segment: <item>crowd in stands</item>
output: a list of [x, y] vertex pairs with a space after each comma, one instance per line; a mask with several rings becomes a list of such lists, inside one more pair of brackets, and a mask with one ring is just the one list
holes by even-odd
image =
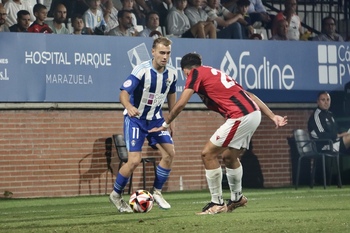
[[310, 32], [302, 28], [300, 19], [296, 12], [297, 6], [297, 0], [285, 0], [284, 9], [275, 15], [268, 14], [261, 0], [4, 0], [0, 1], [0, 32], [29, 32], [63, 34], [78, 34], [120, 36], [158, 37], [163, 35], [172, 37], [220, 39], [264, 39], [257, 31], [261, 29], [270, 32], [267, 39], [274, 40], [306, 40], [329, 41], [344, 41], [343, 37], [336, 32], [336, 20], [331, 16], [325, 17], [322, 21], [322, 33], [311, 38]]

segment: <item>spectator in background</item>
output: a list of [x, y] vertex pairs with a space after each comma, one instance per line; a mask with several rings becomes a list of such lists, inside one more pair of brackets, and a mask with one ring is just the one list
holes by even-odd
[[149, 37], [153, 37], [151, 38], [156, 39], [163, 36], [161, 32], [157, 31], [152, 31], [149, 35]]
[[138, 36], [143, 37], [150, 37], [150, 34], [154, 31], [158, 31], [158, 28], [160, 24], [159, 21], [159, 16], [158, 12], [152, 11], [146, 15], [146, 21], [147, 25], [146, 28], [139, 33]]
[[248, 13], [251, 19], [251, 23], [253, 24], [256, 22], [261, 22], [265, 27], [270, 28], [271, 28], [271, 18], [269, 14], [267, 13], [265, 8], [262, 2], [262, 0], [250, 0], [250, 4], [248, 9]]
[[202, 9], [202, 0], [188, 0], [189, 6], [185, 8], [185, 11], [184, 11], [190, 22], [191, 27], [192, 27], [198, 23], [202, 23], [200, 24], [203, 25], [205, 31], [210, 33], [209, 34], [209, 38], [215, 38], [217, 37], [216, 32], [216, 28], [213, 21], [209, 18], [207, 13]]
[[[213, 21], [216, 26], [217, 30], [217, 38], [232, 39], [242, 39], [247, 38], [243, 36], [244, 30], [239, 22], [244, 20], [244, 16], [240, 13], [236, 14], [232, 13], [220, 4], [220, 0], [208, 0], [205, 9], [207, 13], [209, 18]], [[248, 1], [250, 0], [245, 0]]]
[[249, 39], [254, 40], [262, 40], [263, 39], [261, 34], [257, 33], [252, 34], [249, 38]]
[[64, 4], [58, 4], [53, 11], [53, 16], [54, 16], [53, 20], [47, 21], [47, 23], [52, 30], [54, 34], [68, 34], [70, 33], [65, 24], [67, 17], [67, 10]]
[[30, 6], [27, 1], [19, 0], [8, 0], [5, 4], [4, 6], [7, 11], [6, 25], [9, 27], [17, 23], [17, 12], [21, 10], [27, 10], [29, 13], [30, 11], [31, 18], [31, 22], [35, 22], [35, 18], [33, 12], [33, 8], [31, 7]]
[[87, 0], [87, 5], [88, 3], [89, 8], [83, 15], [83, 19], [86, 27], [90, 29], [94, 34], [99, 35], [103, 35], [105, 34], [106, 26], [106, 22], [105, 22], [103, 13], [100, 7], [101, 1], [99, 0]]
[[127, 10], [131, 12], [132, 14], [132, 27], [135, 27], [137, 25], [143, 25], [143, 24], [141, 21], [140, 24], [137, 20], [134, 9], [134, 0], [121, 0], [122, 6], [122, 10]]
[[167, 16], [167, 30], [168, 34], [184, 38], [216, 38], [216, 29], [212, 23], [212, 27], [205, 27], [203, 22], [198, 22], [192, 26], [191, 26], [188, 18], [184, 11], [187, 5], [187, 0], [174, 0], [174, 6], [170, 10]]
[[237, 6], [236, 2], [238, 1], [236, 0], [222, 0], [220, 1], [223, 6], [230, 11], [230, 12], [235, 13]]
[[5, 24], [6, 22], [7, 13], [6, 10], [2, 4], [0, 4], [0, 32], [8, 32], [10, 31], [7, 25]]
[[297, 1], [295, 0], [285, 0], [284, 4], [285, 8], [284, 12], [280, 12], [275, 16], [272, 27], [272, 35], [273, 35], [277, 34], [278, 22], [279, 20], [284, 19], [288, 22], [288, 26], [287, 35], [288, 40], [299, 40], [302, 33], [301, 28], [301, 21], [299, 17], [296, 13], [297, 5]]
[[112, 29], [118, 26], [119, 25], [118, 20], [118, 11], [116, 7], [114, 5], [112, 1], [113, 0], [106, 0], [100, 5], [104, 15], [104, 19], [105, 19], [107, 25], [106, 30], [106, 35]]
[[288, 28], [288, 23], [285, 19], [281, 19], [277, 21], [276, 35], [275, 33], [270, 39], [271, 40], [288, 40], [287, 36]]
[[243, 29], [242, 30], [243, 38], [245, 39], [249, 38], [253, 33], [254, 35], [254, 29], [251, 23], [251, 20], [248, 13], [248, 8], [250, 4], [249, 0], [238, 0], [237, 3], [236, 14], [238, 14], [242, 15], [242, 18], [239, 18], [238, 22], [240, 23]]
[[76, 35], [93, 34], [93, 31], [92, 33], [91, 29], [85, 27], [85, 26], [82, 15], [78, 14], [74, 15], [73, 16], [71, 19], [71, 23], [73, 30], [72, 34]]
[[135, 36], [135, 32], [132, 26], [132, 12], [128, 10], [120, 10], [118, 13], [118, 19], [119, 25], [115, 28], [109, 31], [109, 35], [116, 36]]
[[26, 10], [21, 10], [17, 12], [17, 24], [12, 25], [9, 29], [10, 29], [11, 32], [28, 32], [28, 29], [30, 25], [30, 13]]
[[158, 12], [160, 16], [160, 26], [166, 26], [166, 19], [168, 12], [172, 7], [173, 3], [172, 4], [172, 0], [151, 0], [152, 4], [152, 9]]
[[87, 1], [89, 0], [52, 0], [50, 10], [48, 14], [49, 17], [53, 17], [53, 10], [54, 10], [56, 5], [59, 4], [63, 4], [66, 6], [67, 10], [67, 18], [71, 18], [72, 16], [76, 14], [80, 14], [83, 15], [89, 8], [88, 4], [87, 6]]
[[334, 41], [343, 42], [344, 40], [342, 36], [337, 33], [336, 32], [336, 19], [331, 16], [327, 16], [329, 17], [325, 17], [322, 21], [322, 29], [321, 34], [320, 34], [312, 39], [315, 41]]
[[[333, 141], [333, 150], [341, 152], [341, 153], [350, 154], [350, 129], [346, 132], [341, 132], [333, 116], [333, 114], [329, 110], [331, 103], [331, 98], [328, 92], [324, 91], [318, 94], [317, 107], [311, 115], [308, 122], [308, 130], [312, 138], [317, 139], [329, 139]], [[326, 146], [327, 143], [319, 143], [318, 146], [320, 150], [327, 150], [331, 149]]]
[[52, 29], [45, 23], [45, 19], [47, 18], [47, 11], [48, 13], [46, 6], [45, 6], [42, 4], [36, 4], [33, 9], [34, 15], [36, 19], [29, 27], [28, 30], [28, 32], [39, 33], [52, 33]]
[[160, 19], [160, 26], [166, 26], [166, 20], [168, 12], [172, 7], [173, 6], [172, 1], [173, 0], [135, 0], [138, 5], [145, 11], [146, 15], [151, 11], [155, 11], [158, 12]]

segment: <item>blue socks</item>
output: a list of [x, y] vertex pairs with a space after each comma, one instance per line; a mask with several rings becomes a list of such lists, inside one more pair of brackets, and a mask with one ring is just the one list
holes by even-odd
[[171, 169], [167, 169], [163, 168], [158, 165], [156, 171], [156, 178], [154, 182], [154, 187], [157, 189], [161, 190], [164, 184], [167, 180], [169, 176]]
[[116, 193], [121, 194], [122, 192], [129, 180], [129, 178], [123, 176], [119, 173], [118, 173], [114, 186], [114, 188], [113, 188]]

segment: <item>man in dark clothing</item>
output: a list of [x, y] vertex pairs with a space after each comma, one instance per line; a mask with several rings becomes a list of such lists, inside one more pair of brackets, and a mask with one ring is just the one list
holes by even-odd
[[[317, 102], [318, 106], [310, 117], [308, 123], [308, 130], [312, 138], [317, 139], [329, 139], [333, 141], [333, 149], [342, 153], [350, 154], [350, 129], [346, 132], [340, 132], [337, 124], [334, 119], [332, 112], [329, 111], [331, 100], [329, 93], [324, 91], [319, 93]], [[328, 143], [318, 143], [319, 149], [324, 150], [331, 149], [324, 144]]]
[[30, 12], [29, 12], [26, 10], [21, 10], [17, 12], [17, 24], [12, 25], [9, 29], [12, 32], [27, 32], [28, 29], [30, 25]]

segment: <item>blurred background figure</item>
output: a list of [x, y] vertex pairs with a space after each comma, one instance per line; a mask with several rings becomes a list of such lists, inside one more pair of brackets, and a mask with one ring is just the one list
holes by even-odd
[[27, 32], [30, 25], [30, 14], [28, 11], [24, 10], [21, 10], [17, 12], [17, 24], [12, 25], [9, 29], [10, 29], [11, 32]]
[[287, 36], [288, 28], [288, 22], [284, 19], [279, 19], [277, 23], [276, 34], [275, 34], [269, 39], [272, 40], [288, 40]]
[[146, 25], [145, 29], [141, 31], [138, 35], [138, 36], [143, 37], [149, 37], [152, 31], [153, 36], [156, 32], [154, 31], [158, 31], [160, 34], [161, 36], [161, 32], [157, 29], [160, 28], [159, 16], [158, 12], [152, 11], [148, 13], [146, 17]]
[[5, 24], [6, 22], [7, 13], [5, 8], [4, 8], [2, 4], [0, 4], [0, 32], [8, 32], [10, 31], [7, 25]]
[[321, 34], [320, 34], [312, 39], [315, 41], [334, 41], [343, 42], [344, 40], [342, 36], [337, 33], [336, 32], [336, 20], [332, 16], [328, 16], [328, 17], [323, 18], [322, 23], [322, 29]]

